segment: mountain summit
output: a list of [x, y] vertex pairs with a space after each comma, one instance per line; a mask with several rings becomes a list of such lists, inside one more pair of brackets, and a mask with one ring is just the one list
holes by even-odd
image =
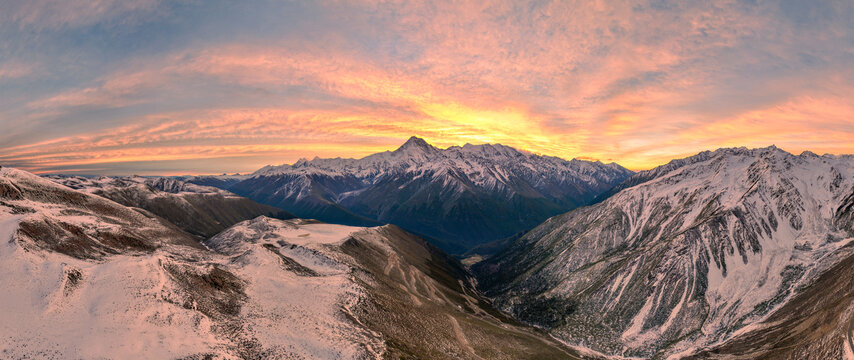
[[421, 149], [427, 151], [439, 150], [428, 143], [423, 139], [416, 136], [412, 136], [402, 145], [395, 151], [399, 152], [406, 151], [410, 149]]
[[436, 148], [419, 137], [411, 137], [398, 149], [375, 154], [359, 159], [324, 159], [302, 160], [292, 165], [267, 166], [255, 172], [249, 178], [229, 186], [228, 190], [262, 203], [282, 208], [300, 217], [350, 225], [371, 225], [390, 223], [431, 238], [444, 249], [453, 253], [459, 253], [479, 244], [508, 237], [533, 227], [549, 217], [588, 203], [597, 196], [625, 180], [632, 172], [618, 165], [535, 155], [498, 144], [454, 146], [444, 149]]

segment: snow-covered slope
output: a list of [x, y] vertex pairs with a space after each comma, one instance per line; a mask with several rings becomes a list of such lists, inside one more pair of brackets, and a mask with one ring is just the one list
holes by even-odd
[[107, 262], [93, 262], [72, 258], [58, 253], [29, 251], [16, 234], [23, 216], [5, 213], [0, 216], [0, 279], [3, 286], [3, 294], [0, 298], [3, 319], [0, 323], [0, 350], [3, 358], [12, 359], [39, 358], [49, 359], [80, 358], [170, 358], [208, 351], [224, 344], [213, 335], [211, 321], [195, 311], [169, 302], [165, 299], [177, 290], [170, 284], [160, 262], [165, 257], [115, 255]]
[[283, 210], [271, 207], [214, 187], [198, 185], [171, 178], [152, 177], [108, 177], [90, 178], [74, 176], [47, 176], [46, 178], [74, 189], [106, 198], [127, 206], [146, 210], [167, 220], [200, 239], [206, 239], [236, 223], [262, 215], [283, 219], [293, 218], [293, 215]]
[[173, 225], [144, 211], [137, 211], [100, 197], [80, 192], [20, 170], [4, 167], [0, 171], [0, 205], [6, 214], [22, 215], [17, 233], [23, 247], [30, 250], [40, 249], [53, 251], [80, 258], [97, 259], [110, 254], [148, 252], [169, 244], [202, 248], [193, 238]]
[[[333, 268], [321, 277], [307, 277], [283, 267], [277, 254], [263, 250], [232, 257], [184, 249], [162, 249], [146, 254], [114, 255], [96, 262], [70, 258], [59, 253], [26, 251], [18, 241], [3, 242], [0, 251], [0, 272], [5, 289], [0, 304], [4, 311], [4, 319], [0, 327], [0, 346], [4, 358], [161, 358], [274, 358], [353, 359], [378, 358], [384, 347], [381, 339], [347, 318], [345, 312], [364, 298], [364, 291], [349, 279], [348, 269]], [[4, 216], [0, 221], [4, 239], [15, 233], [18, 216]]]
[[631, 172], [618, 165], [535, 155], [497, 144], [454, 146], [441, 150], [413, 137], [397, 150], [375, 154], [361, 159], [327, 159], [301, 160], [292, 165], [268, 166], [257, 171], [249, 178], [230, 186], [230, 190], [260, 202], [286, 209], [303, 218], [314, 218], [329, 222], [358, 225], [392, 223], [439, 240], [444, 249], [457, 252], [481, 243], [506, 237], [534, 226], [548, 217], [589, 202], [597, 195], [608, 190], [630, 176]]
[[0, 352], [3, 358], [64, 358], [311, 359], [365, 359], [422, 357], [451, 359], [575, 358], [563, 346], [527, 328], [511, 325], [473, 290], [466, 272], [453, 260], [420, 239], [395, 227], [360, 228], [295, 219], [285, 221], [262, 216], [236, 224], [206, 242], [208, 248], [160, 217], [14, 169], [2, 168], [0, 172], [0, 281], [4, 291], [0, 301], [4, 321], [0, 321]]
[[[771, 146], [763, 149], [732, 148], [706, 152], [633, 176], [622, 190], [603, 202], [551, 218], [502, 253], [475, 267], [488, 294], [496, 297], [498, 305], [527, 322], [545, 326], [555, 336], [568, 343], [589, 347], [607, 354], [648, 357], [657, 354], [689, 354], [695, 350], [713, 346], [746, 333], [805, 294], [833, 267], [852, 254], [854, 186], [854, 157], [806, 153], [796, 156]], [[817, 353], [841, 356], [842, 338]], [[832, 314], [841, 317], [850, 313], [850, 302]], [[847, 326], [847, 317], [831, 326]], [[790, 318], [790, 330], [799, 324]]]
[[77, 191], [25, 172], [4, 167], [0, 171], [0, 281], [3, 285], [0, 307], [3, 311], [3, 320], [0, 324], [0, 350], [5, 358], [135, 358], [146, 357], [169, 358], [219, 346], [221, 342], [210, 336], [212, 323], [195, 312], [169, 302], [178, 301], [180, 293], [169, 283], [163, 265], [173, 263], [170, 253], [197, 254], [206, 250], [187, 234], [160, 219], [143, 214], [106, 199]]
[[[324, 294], [344, 294], [339, 313], [359, 327], [368, 353], [387, 358], [477, 359], [576, 358], [571, 352], [549, 339], [527, 329], [508, 324], [510, 320], [494, 310], [474, 289], [467, 272], [457, 262], [423, 240], [392, 225], [372, 228], [364, 228], [327, 224], [297, 219], [285, 221], [261, 217], [236, 225], [207, 241], [206, 246], [230, 258], [237, 275], [275, 284], [276, 289], [285, 289], [286, 295], [269, 296], [270, 301], [278, 304], [283, 311], [273, 319], [293, 324], [286, 334], [275, 333], [290, 343], [300, 334], [309, 333], [316, 324], [299, 319], [302, 315], [317, 312], [314, 307], [335, 298]], [[253, 264], [270, 261], [261, 259], [275, 259], [277, 266], [299, 276], [299, 281], [284, 281], [268, 274], [276, 273], [267, 269], [259, 271], [252, 268]]]

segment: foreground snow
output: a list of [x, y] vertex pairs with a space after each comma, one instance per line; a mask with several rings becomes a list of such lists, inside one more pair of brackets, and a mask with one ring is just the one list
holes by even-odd
[[144, 259], [130, 256], [118, 256], [105, 263], [95, 263], [74, 259], [63, 255], [46, 253], [39, 254], [23, 250], [13, 239], [20, 216], [0, 215], [0, 280], [5, 290], [0, 299], [0, 306], [4, 313], [0, 328], [0, 344], [5, 358], [170, 358], [209, 351], [225, 344], [214, 335], [210, 320], [194, 311], [177, 306], [162, 299], [175, 291], [169, 284], [167, 277], [160, 265], [163, 256], [149, 256]]
[[[346, 268], [315, 267], [325, 276], [305, 278], [282, 269], [279, 258], [269, 251], [260, 248], [250, 249], [236, 257], [193, 253], [176, 254], [177, 249], [161, 250], [142, 256], [113, 256], [101, 262], [84, 261], [60, 254], [26, 251], [13, 239], [22, 215], [0, 214], [0, 283], [4, 284], [4, 294], [0, 299], [4, 319], [0, 324], [0, 346], [6, 358], [44, 357], [65, 358], [175, 358], [197, 354], [215, 354], [226, 359], [240, 355], [240, 347], [234, 340], [250, 340], [270, 355], [309, 358], [362, 358], [382, 352], [382, 345], [346, 319], [342, 312], [359, 301], [362, 291], [350, 279]], [[167, 268], [174, 266], [185, 266], [202, 274], [214, 265], [227, 269], [245, 282], [245, 301], [240, 310], [239, 338], [235, 339], [225, 333], [224, 324], [194, 308], [196, 303], [184, 303], [189, 297]], [[324, 241], [334, 241], [329, 237], [344, 236], [357, 229], [347, 227], [323, 226], [317, 234]], [[312, 229], [300, 229], [304, 245], [311, 245]]]
[[[2, 167], [0, 177], [0, 280], [4, 292], [0, 299], [3, 320], [0, 324], [0, 351], [3, 358], [169, 358], [211, 355], [221, 358], [276, 357], [337, 359], [374, 358], [383, 352], [382, 342], [350, 320], [346, 312], [363, 298], [365, 292], [351, 279], [350, 268], [323, 255], [321, 246], [341, 241], [351, 233], [365, 229], [333, 225], [288, 223], [259, 216], [256, 223], [275, 222], [291, 231], [274, 234], [256, 234], [260, 237], [282, 235], [278, 244], [247, 243], [237, 253], [218, 253], [207, 250], [171, 224], [97, 196], [80, 192], [22, 171]], [[285, 258], [276, 248], [289, 241], [287, 248], [312, 275], [283, 266]], [[242, 231], [240, 225], [231, 229], [232, 233]]]

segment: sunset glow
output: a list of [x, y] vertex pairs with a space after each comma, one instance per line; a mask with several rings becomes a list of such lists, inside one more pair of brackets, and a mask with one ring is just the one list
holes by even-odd
[[106, 1], [30, 1], [0, 6], [0, 163], [40, 173], [70, 172], [92, 174], [203, 174], [252, 171], [267, 164], [291, 163], [302, 157], [358, 157], [395, 148], [415, 134], [440, 147], [470, 143], [499, 143], [540, 154], [615, 162], [631, 169], [644, 169], [705, 150], [733, 146], [761, 147], [773, 144], [789, 152], [854, 153], [854, 5], [849, 1], [783, 2], [565, 2], [480, 1], [460, 3], [396, 2], [214, 2]]

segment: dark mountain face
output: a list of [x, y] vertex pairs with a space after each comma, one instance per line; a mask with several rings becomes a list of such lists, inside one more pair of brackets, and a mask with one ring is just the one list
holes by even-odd
[[225, 189], [249, 177], [248, 176], [240, 175], [227, 175], [211, 175], [189, 176], [177, 176], [172, 178], [188, 183], [205, 186], [215, 187], [221, 189]]
[[850, 156], [817, 156], [808, 152], [797, 157], [773, 147], [764, 149], [724, 149], [681, 160], [634, 176], [614, 195], [600, 203], [551, 218], [495, 256], [473, 266], [484, 292], [493, 297], [497, 306], [528, 323], [541, 325], [563, 341], [613, 355], [649, 357], [676, 356], [770, 358], [841, 358], [852, 307], [847, 281], [852, 257], [852, 194], [854, 190], [854, 159]]
[[626, 179], [632, 172], [617, 165], [533, 155], [500, 145], [468, 145], [439, 150], [421, 139], [413, 137], [395, 151], [375, 154], [362, 159], [327, 159], [301, 160], [293, 165], [271, 166], [263, 168], [244, 180], [230, 186], [229, 190], [257, 201], [287, 210], [302, 218], [312, 218], [328, 222], [353, 225], [395, 224], [433, 239], [446, 251], [458, 253], [482, 243], [504, 238], [535, 226], [548, 217], [588, 203], [596, 197]]
[[163, 178], [122, 177], [116, 178], [102, 177], [97, 179], [80, 177], [58, 176], [50, 176], [49, 179], [74, 189], [100, 196], [129, 207], [144, 209], [172, 223], [201, 240], [206, 239], [239, 222], [261, 216], [266, 216], [282, 219], [291, 219], [293, 215], [283, 210], [256, 202], [220, 189], [188, 183], [175, 179]]
[[[287, 210], [299, 217], [315, 219], [331, 223], [358, 226], [371, 226], [380, 225], [380, 222], [357, 214], [335, 202], [336, 192], [329, 188], [350, 188], [355, 186], [355, 179], [347, 179], [340, 177], [333, 178], [321, 175], [284, 174], [280, 176], [267, 176], [253, 177], [237, 183], [228, 188], [231, 191], [264, 204]], [[286, 194], [280, 191], [285, 188], [299, 188], [299, 192]]]

